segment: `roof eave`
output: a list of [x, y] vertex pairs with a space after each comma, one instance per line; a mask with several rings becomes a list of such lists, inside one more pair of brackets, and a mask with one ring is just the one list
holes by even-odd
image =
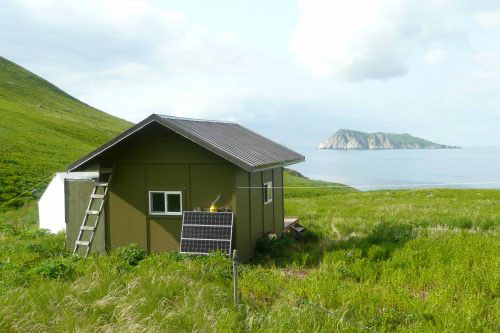
[[283, 162], [279, 162], [275, 163], [252, 167], [250, 172], [258, 172], [267, 170], [279, 167], [283, 167], [305, 161], [305, 157], [301, 155], [301, 157], [295, 159], [289, 160]]
[[157, 114], [152, 114], [152, 115], [121, 133], [109, 141], [102, 145], [83, 157], [71, 164], [66, 167], [67, 171], [69, 172], [73, 171], [102, 153], [115, 145], [149, 124], [154, 121], [159, 122]]

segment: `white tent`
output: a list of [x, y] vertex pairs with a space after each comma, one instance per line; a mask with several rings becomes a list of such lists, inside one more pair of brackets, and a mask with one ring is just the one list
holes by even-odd
[[89, 179], [98, 177], [98, 172], [72, 172], [70, 173], [56, 173], [41, 197], [38, 202], [39, 218], [39, 224], [40, 228], [47, 229], [53, 233], [64, 231], [66, 227], [65, 214], [65, 187], [64, 185], [65, 179]]

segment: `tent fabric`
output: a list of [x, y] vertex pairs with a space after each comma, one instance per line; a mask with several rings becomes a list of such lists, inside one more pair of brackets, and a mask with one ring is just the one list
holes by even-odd
[[39, 222], [40, 229], [46, 229], [53, 233], [57, 233], [66, 230], [65, 203], [65, 184], [64, 186], [65, 179], [90, 179], [99, 177], [97, 172], [72, 172], [70, 173], [56, 173], [49, 184], [38, 202]]

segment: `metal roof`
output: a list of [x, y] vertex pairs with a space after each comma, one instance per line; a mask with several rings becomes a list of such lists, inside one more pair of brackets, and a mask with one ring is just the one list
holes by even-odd
[[163, 115], [153, 114], [94, 151], [69, 166], [67, 170], [71, 171], [88, 162], [100, 154], [134, 133], [154, 122], [158, 123], [220, 156], [247, 171], [252, 172], [279, 166], [284, 166], [303, 161], [305, 157], [246, 128], [236, 123], [230, 122], [196, 119], [183, 118]]

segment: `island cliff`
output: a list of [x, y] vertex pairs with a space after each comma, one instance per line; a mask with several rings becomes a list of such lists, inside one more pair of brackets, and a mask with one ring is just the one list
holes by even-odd
[[341, 129], [324, 141], [317, 147], [320, 149], [434, 149], [461, 148], [456, 146], [452, 146], [434, 143], [421, 138], [415, 137], [408, 134], [399, 134], [378, 132], [376, 133], [368, 133], [345, 129]]

